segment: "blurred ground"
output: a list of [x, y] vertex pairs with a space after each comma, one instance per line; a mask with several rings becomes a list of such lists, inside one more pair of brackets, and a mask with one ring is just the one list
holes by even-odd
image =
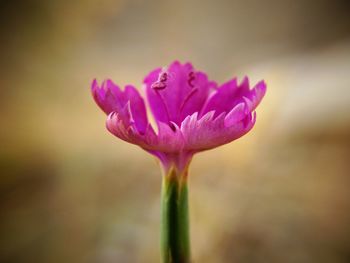
[[344, 0], [225, 1], [118, 1], [106, 0], [70, 1], [17, 0], [1, 2], [0, 116], [1, 120], [0, 139], [0, 196], [0, 262], [71, 263], [158, 262], [158, 244], [160, 176], [156, 162], [140, 149], [112, 137], [104, 128], [105, 117], [94, 104], [89, 91], [91, 79], [111, 77], [119, 84], [135, 83], [140, 89], [143, 76], [156, 66], [169, 64], [172, 60], [191, 61], [197, 68], [207, 71], [211, 78], [222, 82], [234, 76], [250, 75], [254, 82], [263, 78], [268, 82], [268, 94], [258, 110], [258, 121], [253, 131], [239, 141], [196, 156], [190, 172], [192, 244], [194, 262], [290, 263], [345, 263], [350, 261], [350, 194], [349, 190], [350, 122], [350, 31], [349, 2]]

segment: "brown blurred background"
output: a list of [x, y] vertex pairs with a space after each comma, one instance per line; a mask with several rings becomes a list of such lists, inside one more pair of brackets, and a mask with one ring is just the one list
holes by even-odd
[[92, 79], [112, 78], [121, 85], [132, 83], [141, 88], [142, 77], [155, 67], [169, 64], [172, 60], [191, 61], [197, 68], [207, 71], [211, 78], [222, 82], [234, 76], [249, 75], [253, 82], [264, 78], [268, 84], [268, 92], [258, 111], [257, 124], [252, 132], [240, 140], [220, 148], [197, 155], [192, 163], [190, 181], [192, 250], [194, 262], [232, 263], [343, 263], [350, 262], [350, 55], [350, 3], [345, 0], [231, 0], [218, 1], [200, 0], [161, 1], [65, 0], [1, 0], [0, 51], [0, 118], [0, 172], [0, 262], [9, 263], [120, 263], [158, 262], [160, 173], [156, 161], [137, 147], [120, 141], [108, 133], [104, 126], [105, 117], [92, 100], [89, 89]]

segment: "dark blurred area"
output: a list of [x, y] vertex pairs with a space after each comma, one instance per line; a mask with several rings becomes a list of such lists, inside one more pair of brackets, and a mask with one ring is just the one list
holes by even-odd
[[131, 83], [142, 89], [142, 78], [153, 68], [169, 64], [172, 60], [189, 61], [221, 83], [235, 76], [250, 75], [252, 83], [265, 78], [269, 90], [258, 111], [257, 124], [250, 134], [231, 144], [196, 155], [190, 173], [191, 238], [194, 262], [279, 263], [350, 263], [350, 138], [350, 2], [343, 0], [271, 0], [225, 1], [193, 0], [188, 1], [36, 0], [0, 1], [0, 88], [1, 145], [0, 150], [0, 262], [9, 263], [66, 263], [158, 262], [160, 174], [157, 164], [152, 157], [135, 146], [122, 142], [108, 133], [104, 125], [105, 117], [92, 100], [89, 88], [93, 78], [111, 78], [120, 85]]

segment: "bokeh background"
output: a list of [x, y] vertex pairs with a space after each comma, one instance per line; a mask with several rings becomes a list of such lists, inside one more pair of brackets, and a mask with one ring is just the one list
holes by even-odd
[[153, 68], [169, 64], [172, 60], [189, 61], [221, 83], [235, 76], [250, 76], [252, 83], [265, 78], [269, 90], [258, 111], [257, 124], [251, 133], [238, 141], [196, 156], [191, 167], [190, 181], [192, 253], [194, 262], [275, 263], [345, 263], [350, 262], [350, 52], [350, 3], [345, 0], [212, 0], [145, 1], [85, 0], [13, 0], [0, 3], [0, 90], [0, 144], [0, 263], [113, 263], [158, 262], [160, 173], [155, 160], [137, 147], [118, 140], [107, 132], [104, 125], [105, 117], [92, 100], [89, 89], [92, 79], [112, 78], [121, 85], [132, 83], [141, 89], [142, 78]]

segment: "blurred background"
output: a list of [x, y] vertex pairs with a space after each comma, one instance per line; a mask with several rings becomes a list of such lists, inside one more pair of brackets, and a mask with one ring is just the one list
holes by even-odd
[[267, 95], [258, 109], [257, 124], [251, 133], [238, 141], [195, 156], [190, 170], [191, 229], [193, 262], [280, 263], [341, 263], [350, 262], [350, 115], [350, 3], [345, 0], [226, 0], [132, 1], [98, 0], [13, 0], [0, 3], [0, 90], [0, 141], [0, 262], [9, 263], [112, 263], [159, 262], [159, 202], [161, 177], [157, 162], [139, 148], [116, 139], [106, 131], [104, 115], [93, 102], [90, 92], [92, 78], [111, 78], [120, 85], [131, 83], [141, 88], [142, 79], [153, 68], [169, 64], [172, 60], [189, 61], [221, 83], [235, 76], [250, 76], [252, 83], [264, 78], [268, 85]]

